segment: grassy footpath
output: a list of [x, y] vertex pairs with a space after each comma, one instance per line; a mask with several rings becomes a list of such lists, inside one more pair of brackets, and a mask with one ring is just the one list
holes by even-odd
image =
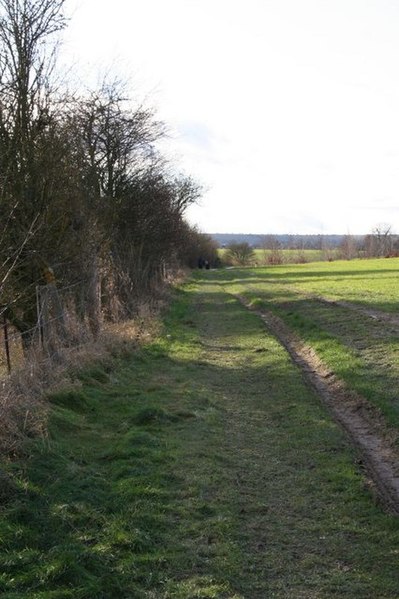
[[1, 506], [0, 539], [0, 591], [5, 598], [48, 599], [80, 598], [217, 599], [314, 598], [344, 597], [357, 598], [398, 598], [399, 520], [383, 513], [369, 494], [350, 447], [277, 342], [266, 334], [261, 322], [227, 294], [209, 272], [205, 279], [180, 291], [165, 322], [164, 335], [107, 373], [101, 366], [85, 373], [80, 388], [51, 396], [53, 407], [48, 440], [27, 443], [27, 458], [10, 467], [17, 484], [13, 497]]

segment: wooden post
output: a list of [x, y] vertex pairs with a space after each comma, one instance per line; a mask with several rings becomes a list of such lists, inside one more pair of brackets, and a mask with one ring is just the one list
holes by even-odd
[[7, 320], [5, 314], [3, 316], [3, 323], [4, 337], [6, 356], [7, 362], [8, 374], [11, 374], [11, 366], [10, 351], [9, 344], [8, 331], [8, 327]]
[[65, 320], [65, 316], [63, 307], [59, 293], [55, 283], [49, 283], [46, 287], [47, 298], [49, 302], [50, 306], [50, 312], [51, 318], [53, 322], [52, 330], [57, 340], [61, 339], [64, 343], [67, 338], [67, 332]]
[[47, 286], [43, 286], [40, 290], [40, 299], [41, 321], [41, 335], [43, 347], [51, 355], [51, 347], [50, 314], [49, 310], [48, 299]]
[[37, 315], [37, 324], [39, 335], [39, 346], [43, 348], [43, 331], [42, 316], [41, 309], [42, 311], [41, 302], [40, 286], [36, 286], [36, 293]]
[[101, 288], [100, 282], [99, 263], [98, 256], [94, 253], [90, 266], [90, 277], [88, 291], [88, 319], [90, 328], [94, 338], [96, 339], [100, 331], [100, 324], [101, 302], [100, 292]]

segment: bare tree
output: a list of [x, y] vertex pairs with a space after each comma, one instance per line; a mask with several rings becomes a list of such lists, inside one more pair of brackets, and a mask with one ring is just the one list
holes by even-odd
[[48, 201], [55, 185], [51, 178], [55, 171], [55, 165], [47, 158], [52, 157], [50, 140], [51, 108], [49, 101], [51, 74], [54, 63], [54, 34], [64, 27], [65, 21], [62, 11], [64, 0], [0, 0], [0, 151], [2, 158], [0, 166], [0, 214], [2, 221], [8, 224], [2, 237], [0, 250], [2, 262], [7, 268], [7, 281], [13, 280], [12, 305], [17, 295], [21, 308], [20, 315], [14, 314], [13, 307], [9, 305], [9, 316], [22, 332], [29, 329], [36, 318], [34, 284], [45, 261], [34, 242], [41, 230], [45, 227]]
[[261, 242], [264, 253], [264, 262], [271, 264], [281, 264], [283, 261], [283, 254], [281, 244], [277, 237], [271, 234], [269, 235], [263, 235]]
[[164, 125], [156, 120], [153, 111], [142, 106], [133, 109], [122, 83], [118, 81], [110, 82], [105, 81], [98, 91], [89, 93], [88, 97], [74, 102], [71, 107], [71, 126], [81, 155], [82, 165], [86, 172], [87, 182], [91, 188], [99, 197], [112, 199], [118, 197], [123, 191], [131, 176], [142, 170], [144, 165], [148, 165], [148, 160], [152, 161], [154, 154], [154, 142], [164, 135]]
[[241, 266], [247, 266], [253, 263], [255, 258], [255, 253], [252, 247], [246, 242], [239, 243], [233, 242], [227, 246], [227, 250], [225, 256], [226, 259], [233, 264]]
[[356, 242], [353, 236], [348, 234], [343, 237], [339, 247], [339, 254], [342, 259], [350, 260], [356, 257], [357, 251]]
[[374, 255], [378, 257], [389, 256], [392, 252], [393, 243], [392, 226], [386, 223], [380, 223], [373, 228], [372, 233], [374, 244]]
[[62, 13], [64, 0], [0, 0], [0, 95], [1, 99], [0, 124], [3, 147], [6, 151], [8, 172], [3, 173], [3, 183], [11, 177], [17, 177], [18, 191], [23, 192], [32, 178], [35, 159], [35, 142], [48, 124], [50, 107], [48, 101], [55, 55], [54, 34], [65, 26], [65, 19]]

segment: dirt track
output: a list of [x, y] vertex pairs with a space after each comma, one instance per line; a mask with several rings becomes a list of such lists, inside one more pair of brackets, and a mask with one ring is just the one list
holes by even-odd
[[389, 431], [377, 410], [370, 405], [365, 399], [348, 389], [319, 359], [311, 348], [302, 343], [298, 337], [292, 333], [282, 320], [270, 312], [252, 308], [244, 297], [237, 296], [241, 303], [249, 309], [259, 315], [271, 333], [275, 335], [288, 352], [293, 360], [301, 369], [306, 379], [317, 392], [323, 402], [328, 408], [337, 422], [344, 428], [352, 442], [359, 450], [361, 457], [360, 463], [365, 469], [369, 478], [368, 484], [378, 497], [389, 512], [399, 515], [399, 454], [394, 442], [396, 435], [393, 431]]

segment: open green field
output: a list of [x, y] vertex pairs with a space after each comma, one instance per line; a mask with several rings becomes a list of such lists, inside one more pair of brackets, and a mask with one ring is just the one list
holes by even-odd
[[242, 293], [256, 306], [269, 309], [282, 318], [290, 328], [315, 350], [325, 363], [344, 381], [382, 411], [389, 424], [399, 427], [399, 398], [397, 391], [399, 376], [399, 321], [395, 323], [395, 314], [399, 316], [399, 258], [386, 259], [342, 261], [325, 264], [319, 263], [236, 271], [227, 271], [219, 275], [226, 290], [233, 293]]
[[254, 271], [255, 278], [262, 284], [272, 283], [276, 291], [280, 292], [279, 283], [287, 290], [291, 288], [295, 294], [313, 294], [333, 300], [344, 300], [354, 302], [367, 307], [396, 312], [398, 308], [399, 294], [399, 258], [383, 258], [379, 259], [367, 259], [347, 261], [343, 260], [327, 264], [314, 263], [299, 265], [289, 265], [270, 267], [264, 270]]
[[[399, 519], [385, 512], [370, 492], [359, 457], [280, 343], [268, 332], [257, 315], [246, 310], [233, 295], [239, 293], [279, 315], [354, 386], [359, 387], [384, 410], [388, 421], [397, 426], [399, 414], [393, 390], [397, 388], [397, 336], [389, 325], [374, 326], [374, 319], [349, 308], [320, 302], [319, 295], [348, 300], [358, 307], [371, 306], [392, 315], [399, 261], [318, 264], [262, 269], [243, 269], [197, 272], [194, 280], [177, 291], [160, 336], [125, 358], [77, 374], [74, 387], [52, 395], [48, 438], [27, 440], [22, 457], [3, 466], [14, 480], [14, 487], [1, 496], [0, 545], [0, 593], [6, 599], [260, 599], [399, 598]], [[361, 292], [361, 273], [366, 277], [367, 299]]]
[[[303, 262], [308, 263], [316, 261], [325, 261], [329, 259], [337, 259], [339, 252], [337, 249], [324, 250], [318, 249], [282, 249], [277, 252], [283, 263], [299, 263]], [[272, 250], [266, 249], [254, 249], [255, 261], [258, 265], [268, 264], [272, 258], [273, 253]], [[222, 261], [224, 262], [227, 250], [223, 248], [220, 248], [218, 253]]]

